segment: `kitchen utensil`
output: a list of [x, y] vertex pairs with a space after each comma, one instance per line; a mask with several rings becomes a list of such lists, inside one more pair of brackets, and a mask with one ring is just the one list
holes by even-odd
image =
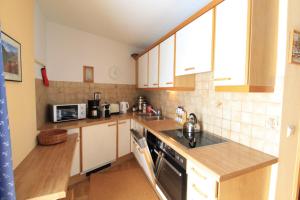
[[137, 102], [136, 102], [138, 109], [138, 111], [142, 111], [143, 109], [143, 103], [147, 102], [146, 101], [146, 100], [143, 96], [139, 96], [137, 99]]
[[120, 105], [117, 103], [113, 103], [111, 104], [110, 105], [110, 114], [119, 114], [120, 112]]
[[123, 114], [127, 113], [127, 111], [129, 108], [129, 103], [127, 102], [120, 102], [120, 113], [124, 113]]
[[184, 123], [183, 128], [183, 133], [186, 138], [190, 140], [194, 138], [195, 137], [195, 133], [199, 133], [200, 131], [200, 126], [199, 126], [197, 118], [195, 114], [193, 113], [192, 112], [189, 116], [188, 121]]
[[142, 105], [142, 111], [143, 113], [147, 113], [147, 103], [145, 101]]
[[110, 111], [110, 104], [104, 103], [106, 104], [102, 104], [102, 116], [105, 118], [109, 118], [111, 116]]
[[88, 100], [88, 118], [100, 118], [101, 114], [100, 116], [100, 106], [99, 108], [100, 101], [98, 100]]

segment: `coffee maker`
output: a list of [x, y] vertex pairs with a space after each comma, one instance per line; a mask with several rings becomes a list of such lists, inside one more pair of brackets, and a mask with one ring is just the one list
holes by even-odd
[[109, 118], [111, 116], [110, 111], [110, 104], [106, 103], [105, 103], [103, 104], [102, 105], [102, 117], [107, 118]]
[[100, 108], [100, 100], [88, 100], [88, 118], [90, 118], [94, 119], [99, 118], [101, 117]]

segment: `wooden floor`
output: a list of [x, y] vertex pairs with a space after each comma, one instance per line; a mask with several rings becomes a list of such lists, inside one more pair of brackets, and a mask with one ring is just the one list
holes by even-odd
[[[145, 200], [157, 200], [159, 199], [150, 184], [147, 178], [135, 159], [131, 156], [116, 163], [111, 167], [100, 172], [90, 175], [90, 177], [81, 176], [79, 182], [78, 179], [74, 185], [72, 180], [70, 181], [72, 185], [69, 188], [69, 193], [68, 195], [73, 197], [73, 199], [78, 200], [99, 200], [103, 199], [118, 200], [136, 200], [142, 199]], [[68, 199], [72, 199], [71, 197]]]

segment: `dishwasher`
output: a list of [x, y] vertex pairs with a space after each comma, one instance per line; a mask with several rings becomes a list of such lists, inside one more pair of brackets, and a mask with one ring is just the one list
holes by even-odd
[[146, 139], [143, 132], [146, 131], [144, 128], [142, 132], [134, 129], [131, 129], [131, 133], [133, 140], [133, 153], [137, 160], [140, 166], [141, 166], [150, 182], [154, 185], [155, 184], [155, 180], [154, 167], [153, 163], [149, 150]]

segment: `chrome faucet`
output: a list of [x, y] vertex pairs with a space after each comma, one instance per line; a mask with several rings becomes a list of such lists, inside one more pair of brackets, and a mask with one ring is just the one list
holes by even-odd
[[155, 111], [152, 107], [151, 110], [156, 116], [162, 116], [162, 112], [160, 108], [159, 108], [156, 110]]

